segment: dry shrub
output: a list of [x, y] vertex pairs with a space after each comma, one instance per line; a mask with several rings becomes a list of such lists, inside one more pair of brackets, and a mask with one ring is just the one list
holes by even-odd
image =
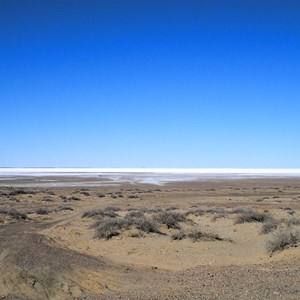
[[35, 211], [37, 215], [38, 214], [41, 215], [45, 215], [51, 212], [50, 211], [48, 208], [39, 208]]
[[271, 216], [265, 213], [261, 213], [253, 211], [249, 211], [248, 213], [243, 213], [236, 217], [235, 224], [247, 223], [256, 222], [265, 222], [271, 219]]
[[270, 219], [263, 223], [261, 230], [261, 234], [267, 234], [277, 229], [278, 227], [278, 225], [279, 221], [271, 218]]
[[166, 212], [159, 213], [159, 214], [155, 216], [155, 220], [162, 224], [166, 225], [168, 227], [166, 228], [180, 229], [180, 227], [179, 222], [183, 222], [187, 219], [186, 218], [184, 214], [168, 211], [164, 211]]
[[110, 210], [96, 209], [92, 209], [87, 211], [86, 211], [82, 214], [82, 218], [89, 217], [87, 218], [96, 217], [105, 217], [116, 218], [118, 216], [115, 212]]
[[272, 235], [271, 239], [267, 241], [266, 248], [267, 246], [267, 251], [271, 252], [271, 254], [277, 251], [281, 251], [287, 247], [297, 247], [300, 240], [300, 235], [299, 231], [294, 231], [290, 229], [292, 228], [284, 228], [277, 231]]
[[291, 216], [291, 217], [284, 219], [284, 223], [289, 226], [296, 225], [300, 225], [300, 218], [296, 216]]
[[254, 211], [249, 207], [243, 206], [238, 206], [233, 208], [232, 207], [231, 213], [235, 214], [238, 213], [238, 214], [245, 213], [250, 213]]
[[0, 211], [0, 213], [5, 214], [9, 216], [14, 219], [19, 220], [23, 220], [27, 219], [27, 214], [23, 212], [18, 211], [15, 209], [9, 209], [1, 208]]
[[149, 214], [162, 212], [162, 209], [158, 207], [144, 207], [137, 209], [142, 212], [147, 213]]
[[137, 223], [136, 225], [137, 229], [141, 230], [147, 233], [160, 233], [157, 223], [152, 220], [145, 218], [139, 218], [141, 219], [137, 219]]
[[171, 235], [171, 239], [174, 240], [182, 240], [187, 237], [186, 236], [186, 235], [184, 231], [180, 230], [181, 231], [176, 232]]
[[114, 212], [121, 211], [121, 208], [120, 208], [116, 206], [108, 206], [106, 207], [102, 210], [107, 211], [113, 211]]
[[60, 206], [59, 206], [54, 210], [59, 211], [68, 211], [66, 210], [71, 211], [75, 210], [71, 207], [62, 205]]
[[186, 235], [190, 238], [195, 242], [196, 241], [201, 241], [199, 240], [206, 241], [220, 241], [225, 240], [218, 235], [217, 234], [204, 232], [198, 229], [193, 229], [195, 230], [192, 230]]
[[108, 240], [109, 239], [120, 234], [119, 230], [123, 227], [124, 224], [123, 224], [122, 220], [109, 218], [105, 218], [97, 222], [95, 230], [95, 238], [104, 239]]
[[186, 211], [186, 215], [188, 216], [189, 215], [201, 216], [205, 214], [206, 213], [206, 209], [205, 208], [201, 208], [197, 207], [198, 208], [192, 208]]

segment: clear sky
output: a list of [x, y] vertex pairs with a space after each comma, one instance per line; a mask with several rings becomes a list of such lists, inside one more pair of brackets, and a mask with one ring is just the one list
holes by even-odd
[[191, 1], [187, 0], [119, 1], [27, 1], [0, 1], [0, 167], [129, 167], [244, 168], [300, 168], [300, 1], [242, 1]]

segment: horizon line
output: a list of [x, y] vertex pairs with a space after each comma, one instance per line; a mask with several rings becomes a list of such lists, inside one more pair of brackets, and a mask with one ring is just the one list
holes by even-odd
[[209, 174], [218, 173], [233, 174], [237, 173], [260, 174], [300, 174], [300, 168], [95, 168], [75, 167], [77, 168], [69, 167], [4, 167], [0, 167], [1, 173], [63, 173], [182, 173]]

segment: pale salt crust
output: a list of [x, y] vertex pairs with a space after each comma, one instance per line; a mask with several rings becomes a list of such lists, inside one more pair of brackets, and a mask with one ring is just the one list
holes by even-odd
[[[31, 182], [21, 184], [28, 186], [47, 186], [51, 187], [60, 186], [99, 186], [126, 183], [148, 183], [162, 185], [168, 182], [177, 181], [192, 181], [204, 179], [224, 179], [247, 178], [287, 177], [300, 177], [300, 169], [224, 169], [207, 169], [159, 168], [0, 168], [0, 180], [9, 180], [11, 182], [28, 177], [33, 177]], [[74, 177], [74, 181], [63, 182], [58, 179], [53, 180], [49, 178], [45, 179], [45, 176], [50, 176], [61, 177], [65, 176]], [[92, 181], [78, 182], [79, 177], [90, 178]], [[95, 181], [91, 178], [106, 178], [113, 181]], [[12, 184], [20, 186], [21, 183]]]

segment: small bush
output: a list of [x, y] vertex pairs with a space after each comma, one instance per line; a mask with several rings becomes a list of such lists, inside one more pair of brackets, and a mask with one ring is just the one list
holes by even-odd
[[185, 238], [186, 238], [186, 234], [182, 231], [179, 231], [171, 235], [171, 239], [174, 240], [181, 240]]
[[267, 241], [267, 246], [266, 244], [267, 250], [272, 253], [271, 254], [277, 251], [281, 251], [287, 247], [296, 247], [298, 244], [300, 240], [300, 234], [299, 232], [295, 232], [288, 228], [284, 228], [284, 229], [279, 230], [274, 233], [270, 240]]
[[38, 208], [35, 212], [37, 213], [35, 214], [45, 215], [49, 213], [51, 211], [47, 208]]
[[27, 194], [31, 194], [34, 192], [24, 190], [22, 189], [17, 189], [19, 190], [14, 190], [9, 193], [10, 196], [14, 196]]
[[278, 221], [274, 219], [270, 219], [268, 220], [264, 223], [263, 224], [261, 229], [261, 233], [263, 234], [267, 234], [277, 229], [278, 225]]
[[82, 218], [89, 217], [87, 218], [96, 217], [107, 217], [114, 218], [118, 216], [115, 212], [110, 210], [97, 209], [93, 209], [88, 211], [87, 211], [82, 214]]
[[262, 213], [251, 211], [252, 212], [244, 213], [240, 214], [236, 219], [235, 224], [245, 223], [256, 222], [265, 222], [271, 218], [270, 215], [263, 213]]
[[96, 195], [100, 198], [106, 197], [105, 196], [105, 194], [99, 193]]
[[291, 216], [293, 217], [290, 217], [286, 219], [284, 219], [284, 223], [289, 226], [296, 225], [300, 225], [300, 218], [295, 216]]
[[159, 229], [156, 223], [153, 221], [149, 219], [145, 218], [140, 218], [135, 221], [137, 221], [136, 224], [137, 229], [141, 230], [147, 233], [160, 233]]
[[118, 231], [122, 228], [123, 224], [124, 223], [120, 220], [108, 218], [106, 218], [97, 223], [95, 231], [95, 238], [104, 239], [108, 240], [115, 236], [119, 235], [121, 233]]
[[116, 206], [108, 206], [103, 209], [105, 211], [109, 211], [116, 212], [121, 210], [122, 209]]
[[59, 205], [56, 209], [56, 211], [68, 211], [66, 210], [71, 211], [75, 210], [71, 207], [62, 205], [60, 207]]
[[129, 194], [128, 199], [137, 199], [140, 197], [137, 195], [130, 195]]
[[239, 207], [236, 207], [232, 208], [231, 213], [235, 214], [238, 213], [238, 214], [241, 213], [250, 213], [254, 211], [249, 207], [237, 206]]
[[7, 210], [6, 214], [13, 218], [13, 219], [20, 220], [25, 220], [27, 219], [27, 215], [23, 212], [21, 212], [15, 209], [9, 209], [11, 210]]
[[44, 196], [42, 199], [42, 201], [48, 202], [52, 202], [53, 200], [52, 196]]
[[144, 237], [144, 234], [142, 232], [138, 231], [137, 232], [133, 232], [129, 234], [129, 236], [135, 238], [139, 238]]
[[143, 208], [139, 208], [139, 211], [150, 214], [153, 213], [157, 213], [162, 212], [162, 209], [158, 207], [141, 207]]
[[144, 218], [145, 216], [143, 212], [139, 211], [129, 211], [125, 216], [125, 218], [129, 219], [134, 218]]
[[180, 209], [177, 207], [179, 206], [171, 206], [167, 208], [166, 207], [166, 211], [171, 211]]
[[193, 208], [189, 209], [186, 213], [187, 216], [192, 214], [193, 215], [197, 216], [201, 216], [205, 214], [206, 213], [206, 209], [204, 208]]
[[217, 241], [222, 241], [223, 239], [216, 234], [203, 232], [200, 230], [198, 230], [196, 229], [191, 231], [186, 235], [194, 241], [201, 241], [199, 240], [208, 241], [214, 241], [219, 240]]
[[8, 210], [4, 208], [0, 208], [0, 214], [8, 214]]
[[226, 212], [224, 208], [222, 207], [215, 206], [213, 207], [209, 207], [206, 211], [206, 212], [216, 214], [225, 214]]
[[90, 193], [86, 191], [83, 191], [79, 192], [79, 193], [85, 196], [90, 196]]
[[69, 201], [78, 201], [82, 200], [78, 197], [74, 196], [70, 196], [69, 198], [68, 196], [66, 200]]
[[166, 228], [180, 229], [180, 225], [178, 223], [186, 220], [186, 218], [183, 214], [179, 213], [172, 212], [168, 211], [164, 211], [166, 212], [159, 213], [155, 218], [159, 223], [164, 224], [168, 227]]

